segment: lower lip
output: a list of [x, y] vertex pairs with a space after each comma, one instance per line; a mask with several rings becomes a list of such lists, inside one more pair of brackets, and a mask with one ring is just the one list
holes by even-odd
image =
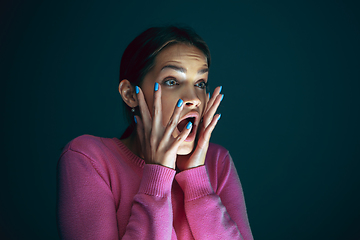
[[193, 125], [193, 127], [192, 131], [184, 141], [187, 142], [191, 142], [195, 140], [196, 132], [196, 125]]

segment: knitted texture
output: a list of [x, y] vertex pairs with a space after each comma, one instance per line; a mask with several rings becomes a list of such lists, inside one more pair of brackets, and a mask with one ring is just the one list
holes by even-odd
[[58, 228], [61, 239], [196, 239], [240, 239], [249, 240], [253, 239], [248, 220], [242, 187], [236, 169], [229, 153], [226, 149], [218, 145], [210, 143], [204, 166], [189, 169], [178, 173], [174, 170], [160, 165], [148, 164], [134, 154], [118, 138], [105, 138], [88, 135], [82, 135], [69, 142], [64, 149], [58, 161], [57, 172], [58, 189], [57, 214]]

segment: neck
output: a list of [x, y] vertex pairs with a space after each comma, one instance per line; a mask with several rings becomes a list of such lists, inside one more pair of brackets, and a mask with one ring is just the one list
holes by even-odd
[[119, 140], [123, 143], [123, 144], [127, 146], [127, 148], [131, 150], [135, 155], [143, 159], [144, 159], [144, 157], [142, 153], [141, 144], [137, 135], [136, 130], [137, 129], [134, 129], [128, 138], [122, 139]]
[[[131, 134], [127, 138], [119, 140], [132, 152], [137, 156], [140, 158], [145, 160], [142, 151], [142, 149], [140, 141], [137, 135], [136, 129], [134, 129]], [[178, 166], [179, 162], [185, 162], [188, 160], [189, 156], [190, 155], [177, 155], [177, 159], [176, 168], [177, 172], [181, 170], [179, 168]]]

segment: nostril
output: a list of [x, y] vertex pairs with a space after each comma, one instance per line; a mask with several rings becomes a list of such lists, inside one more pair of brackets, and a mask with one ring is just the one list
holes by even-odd
[[184, 105], [187, 107], [196, 107], [200, 106], [201, 102], [201, 101], [197, 99], [192, 99], [194, 100], [184, 100]]

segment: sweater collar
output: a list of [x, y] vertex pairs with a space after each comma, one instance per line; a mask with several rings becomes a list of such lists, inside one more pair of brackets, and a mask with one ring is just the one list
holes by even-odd
[[121, 152], [125, 157], [129, 159], [137, 165], [142, 168], [144, 167], [145, 161], [133, 153], [122, 141], [115, 137], [114, 136], [113, 140], [118, 146], [120, 148]]

